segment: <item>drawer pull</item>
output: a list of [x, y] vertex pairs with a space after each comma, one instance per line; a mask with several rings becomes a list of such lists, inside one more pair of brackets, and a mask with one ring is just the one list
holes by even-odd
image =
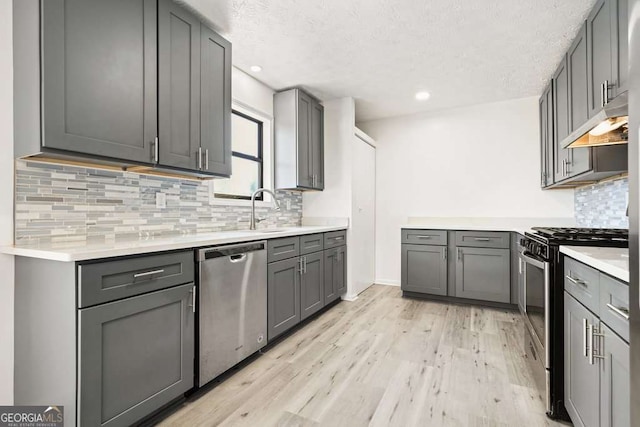
[[153, 275], [162, 273], [166, 270], [162, 269], [159, 269], [161, 270], [156, 270], [140, 273], [134, 274], [133, 277], [135, 278], [139, 278]]
[[333, 238], [335, 240], [343, 240], [344, 238], [344, 236], [338, 236]]
[[492, 240], [489, 238], [485, 238], [477, 237], [476, 236], [475, 241], [484, 242], [489, 242]]
[[586, 282], [580, 279], [575, 278], [570, 275], [566, 275], [565, 278], [574, 284], [584, 286], [582, 287], [587, 287], [587, 286]]
[[619, 316], [626, 320], [629, 320], [630, 316], [629, 315], [629, 310], [625, 308], [617, 307], [609, 303], [606, 304], [607, 308], [612, 311]]
[[425, 235], [419, 235], [415, 236], [416, 238], [421, 239], [431, 239], [432, 237], [433, 236]]

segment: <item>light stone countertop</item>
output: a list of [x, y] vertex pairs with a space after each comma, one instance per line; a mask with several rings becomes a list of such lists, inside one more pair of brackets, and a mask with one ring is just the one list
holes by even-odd
[[560, 252], [574, 259], [627, 283], [629, 282], [629, 252], [627, 248], [594, 247], [584, 246], [560, 246]]
[[523, 235], [525, 231], [531, 232], [532, 227], [576, 227], [575, 218], [530, 218], [518, 217], [514, 218], [508, 217], [410, 217], [407, 223], [402, 225], [402, 229], [430, 229], [472, 231], [496, 231], [517, 232]]
[[346, 225], [319, 225], [315, 226], [289, 227], [275, 228], [273, 232], [266, 232], [245, 230], [216, 232], [208, 233], [140, 238], [120, 239], [98, 242], [68, 242], [5, 246], [0, 248], [1, 253], [17, 256], [37, 258], [56, 261], [71, 262], [165, 251], [254, 241], [341, 230], [347, 229]]

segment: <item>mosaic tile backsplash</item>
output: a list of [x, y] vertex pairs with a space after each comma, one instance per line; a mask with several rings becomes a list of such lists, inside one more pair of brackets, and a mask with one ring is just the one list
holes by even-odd
[[[165, 177], [18, 160], [16, 166], [15, 240], [17, 244], [43, 243], [63, 241], [104, 240], [126, 237], [199, 233], [249, 228], [250, 206], [210, 204], [209, 183]], [[279, 226], [299, 226], [302, 218], [302, 193], [290, 191], [278, 191], [278, 197], [281, 203], [281, 211], [276, 211], [270, 207], [256, 207], [256, 216], [269, 218], [259, 224], [259, 228]], [[156, 208], [156, 192], [166, 193], [166, 208]]]
[[628, 218], [626, 215], [628, 191], [628, 179], [625, 178], [613, 181], [608, 181], [575, 189], [575, 213], [577, 225], [583, 227], [610, 228], [628, 228]]

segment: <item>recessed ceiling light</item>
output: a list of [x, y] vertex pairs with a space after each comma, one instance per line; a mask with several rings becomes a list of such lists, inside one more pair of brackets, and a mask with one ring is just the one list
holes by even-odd
[[425, 91], [419, 91], [421, 92], [417, 92], [415, 95], [416, 100], [424, 101], [430, 98], [430, 93]]
[[250, 67], [250, 70], [253, 72], [258, 72], [262, 71], [262, 67], [258, 65], [254, 65]]

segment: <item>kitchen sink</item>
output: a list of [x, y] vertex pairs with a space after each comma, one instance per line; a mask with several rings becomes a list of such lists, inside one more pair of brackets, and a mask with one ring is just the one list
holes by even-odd
[[268, 228], [270, 229], [266, 229], [252, 230], [259, 233], [275, 233], [280, 232], [293, 231], [297, 229], [295, 228]]

